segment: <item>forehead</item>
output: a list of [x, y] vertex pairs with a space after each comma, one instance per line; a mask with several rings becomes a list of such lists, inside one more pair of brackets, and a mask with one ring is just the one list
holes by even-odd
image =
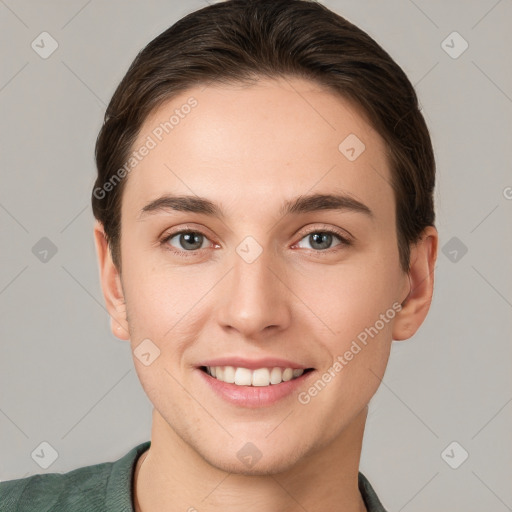
[[210, 197], [228, 208], [238, 203], [271, 206], [273, 196], [278, 209], [282, 199], [310, 192], [345, 192], [362, 201], [372, 203], [375, 209], [394, 209], [386, 144], [368, 122], [361, 110], [346, 99], [310, 81], [295, 78], [277, 79], [263, 79], [253, 85], [228, 85], [220, 84], [190, 88], [164, 103], [145, 120], [132, 149], [139, 152], [143, 146], [151, 147], [130, 172], [124, 193], [123, 214], [134, 216], [148, 201], [166, 193], [193, 194]]

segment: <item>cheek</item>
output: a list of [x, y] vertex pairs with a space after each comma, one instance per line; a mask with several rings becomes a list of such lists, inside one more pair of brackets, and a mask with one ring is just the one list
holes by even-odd
[[127, 265], [127, 273], [125, 277], [125, 287], [126, 299], [129, 310], [131, 327], [139, 331], [139, 335], [161, 339], [171, 336], [173, 331], [187, 315], [193, 306], [208, 289], [206, 285], [190, 276], [186, 277], [176, 270], [165, 270], [156, 268], [144, 262], [140, 265]]
[[[215, 275], [190, 274], [190, 270], [146, 265], [127, 267], [126, 283], [125, 288], [127, 308], [130, 319], [131, 345], [138, 374], [149, 396], [156, 396], [167, 386], [161, 383], [168, 383], [172, 389], [177, 384], [169, 373], [176, 375], [184, 370], [185, 353], [194, 343], [211, 315], [205, 313], [205, 309], [208, 305], [207, 295], [215, 285], [217, 280]], [[146, 339], [151, 341], [150, 345], [158, 356], [148, 367], [144, 367], [137, 359], [137, 348]]]
[[[323, 354], [319, 378], [327, 383], [325, 391], [321, 391], [322, 396], [315, 407], [345, 411], [349, 414], [356, 413], [368, 402], [378, 389], [388, 361], [392, 339], [392, 325], [397, 311], [393, 308], [390, 294], [386, 293], [385, 285], [377, 291], [371, 280], [358, 279], [352, 276], [353, 282], [347, 277], [343, 287], [336, 287], [331, 280], [329, 293], [323, 296], [317, 292], [317, 296], [312, 298], [319, 305], [323, 305], [318, 310], [323, 322], [328, 325], [330, 330], [323, 335], [317, 337], [317, 352]], [[316, 388], [323, 390], [321, 382]], [[313, 388], [311, 397], [317, 392]], [[345, 421], [339, 417], [339, 422]], [[305, 390], [308, 395], [310, 390]]]
[[[311, 312], [317, 317], [312, 319], [325, 331], [328, 337], [342, 342], [351, 339], [364, 329], [373, 325], [393, 304], [396, 298], [399, 279], [398, 263], [393, 260], [387, 261], [386, 257], [362, 259], [352, 264], [332, 266], [322, 268], [320, 273], [313, 272], [307, 275], [301, 274], [294, 283], [294, 289], [311, 311], [308, 316], [313, 316]], [[389, 331], [389, 324], [385, 324], [388, 328], [383, 331]]]
[[[392, 328], [398, 305], [395, 301], [400, 274], [397, 256], [392, 250], [381, 250], [369, 253], [362, 258], [345, 265], [334, 266], [322, 269], [321, 277], [313, 281], [311, 277], [301, 279], [299, 295], [307, 297], [305, 301], [318, 318], [312, 317], [308, 322], [311, 330], [314, 323], [323, 333], [315, 339], [324, 354], [322, 360], [325, 366], [321, 371], [326, 381], [330, 379], [329, 390], [325, 393], [324, 398], [335, 402], [339, 408], [354, 410], [368, 401], [378, 388], [389, 357], [392, 338]], [[328, 372], [328, 368], [336, 363], [335, 367]]]

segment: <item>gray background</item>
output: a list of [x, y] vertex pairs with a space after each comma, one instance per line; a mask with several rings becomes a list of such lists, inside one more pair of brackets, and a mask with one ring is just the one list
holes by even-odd
[[[93, 219], [89, 199], [95, 175], [93, 148], [107, 102], [136, 54], [144, 45], [183, 15], [207, 4], [202, 1], [30, 1], [0, 0], [1, 68], [0, 82], [1, 134], [0, 232], [1, 236], [0, 302], [0, 480], [6, 480], [46, 472], [63, 472], [86, 465], [117, 459], [137, 444], [150, 438], [151, 408], [134, 371], [128, 343], [112, 336], [101, 292], [92, 233]], [[386, 376], [371, 404], [360, 465], [389, 511], [512, 511], [512, 343], [511, 215], [512, 211], [512, 105], [512, 0], [324, 1], [326, 5], [367, 31], [396, 59], [416, 86], [433, 139], [438, 167], [436, 202], [440, 244], [434, 298], [428, 319], [411, 340], [394, 343]], [[43, 59], [30, 46], [43, 30], [49, 32], [59, 46], [49, 58]], [[470, 45], [457, 59], [447, 53], [441, 43], [456, 30]], [[31, 456], [44, 440], [58, 452], [58, 458], [45, 470]], [[34, 247], [45, 236], [58, 250], [43, 262]], [[460, 463], [463, 448], [470, 457], [455, 470], [446, 463]], [[461, 40], [448, 38], [452, 53], [461, 49]], [[443, 458], [441, 454], [453, 440], [459, 444]]]

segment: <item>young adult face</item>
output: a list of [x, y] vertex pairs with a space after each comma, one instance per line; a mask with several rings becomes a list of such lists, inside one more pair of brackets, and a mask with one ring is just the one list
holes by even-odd
[[[189, 89], [161, 106], [147, 118], [133, 148], [140, 148], [150, 137], [157, 143], [127, 176], [122, 202], [121, 244], [122, 276], [118, 275], [106, 247], [101, 225], [95, 227], [103, 288], [115, 336], [131, 341], [132, 351], [148, 338], [161, 353], [147, 366], [134, 356], [135, 367], [144, 389], [154, 406], [160, 436], [182, 440], [211, 465], [229, 472], [251, 474], [278, 473], [325, 451], [355, 428], [361, 429], [367, 406], [384, 373], [392, 340], [409, 338], [424, 320], [431, 298], [437, 235], [434, 228], [428, 228], [423, 242], [412, 248], [410, 275], [400, 269], [397, 242], [395, 204], [385, 144], [357, 109], [345, 100], [309, 81], [292, 78], [275, 80], [263, 79], [255, 85], [213, 85]], [[232, 366], [313, 368], [291, 383], [249, 388], [228, 384], [231, 400], [210, 385], [214, 379], [199, 368], [211, 361], [223, 367], [236, 358]], [[141, 212], [146, 205], [167, 194], [214, 202], [221, 215], [164, 209]], [[345, 208], [283, 211], [285, 205], [313, 194], [333, 194], [348, 197]], [[198, 102], [159, 142], [154, 131], [192, 97]], [[345, 361], [317, 393], [308, 390], [339, 361]], [[280, 399], [268, 399], [281, 386], [294, 388]], [[252, 466], [239, 452], [243, 448], [261, 460]], [[177, 234], [185, 229], [197, 233], [186, 238]], [[261, 360], [270, 358], [288, 360], [288, 364]], [[253, 394], [259, 394], [262, 402], [256, 403]], [[345, 146], [338, 147], [352, 133]], [[403, 308], [397, 307], [409, 296]]]

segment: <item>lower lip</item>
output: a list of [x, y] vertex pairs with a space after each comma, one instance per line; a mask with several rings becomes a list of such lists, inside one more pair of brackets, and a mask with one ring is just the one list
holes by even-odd
[[298, 389], [304, 386], [305, 381], [315, 370], [310, 371], [292, 380], [273, 385], [265, 386], [240, 386], [218, 380], [201, 370], [197, 369], [205, 383], [216, 393], [226, 401], [238, 406], [244, 407], [255, 408], [269, 406], [284, 398], [296, 393]]

